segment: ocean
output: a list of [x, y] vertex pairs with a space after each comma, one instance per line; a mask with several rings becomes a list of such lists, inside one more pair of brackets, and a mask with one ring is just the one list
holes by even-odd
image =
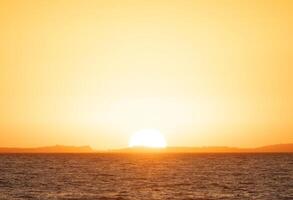
[[196, 199], [200, 200], [219, 199], [231, 200], [244, 199], [293, 200], [293, 154], [257, 154], [0, 154], [0, 200], [17, 200], [28, 199], [49, 200], [62, 199], [66, 200], [119, 199], [144, 199], [148, 200], [155, 199]]

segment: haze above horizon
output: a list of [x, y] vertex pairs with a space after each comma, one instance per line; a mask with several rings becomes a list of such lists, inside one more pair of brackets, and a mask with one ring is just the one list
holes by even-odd
[[274, 1], [227, 1], [209, 0], [179, 1], [181, 0], [134, 1], [83, 1], [55, 0], [47, 1], [31, 0], [25, 1], [1, 0], [0, 8], [0, 146], [18, 147], [50, 146], [55, 144], [74, 145], [78, 146], [88, 144], [96, 149], [112, 149], [127, 146], [132, 135], [141, 130], [155, 129], [160, 131], [148, 143], [137, 137], [134, 144], [153, 144], [160, 139], [165, 138], [158, 145], [177, 146], [226, 146], [251, 147], [282, 143], [293, 143], [293, 28], [293, 2], [288, 0]]

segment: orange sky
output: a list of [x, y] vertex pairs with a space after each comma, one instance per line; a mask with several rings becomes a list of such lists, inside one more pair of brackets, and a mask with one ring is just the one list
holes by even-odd
[[182, 146], [223, 145], [248, 147], [276, 143], [286, 143], [293, 142], [293, 14], [293, 1], [245, 0], [206, 0], [167, 1], [157, 0], [120, 0], [88, 1], [66, 0], [28, 0], [24, 1], [10, 0], [0, 0], [0, 146], [38, 146], [59, 144], [72, 145], [90, 145], [96, 148], [116, 148], [126, 146], [132, 133], [142, 128], [153, 128], [161, 130], [170, 146]]

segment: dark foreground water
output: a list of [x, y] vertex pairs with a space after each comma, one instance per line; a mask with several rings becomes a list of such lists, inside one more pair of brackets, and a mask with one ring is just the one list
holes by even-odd
[[42, 200], [51, 199], [146, 199], [254, 199], [276, 200], [281, 199], [293, 200], [293, 154], [191, 154], [137, 155], [101, 154], [48, 154], [44, 155], [38, 154], [0, 154], [0, 200], [13, 199], [38, 199]]

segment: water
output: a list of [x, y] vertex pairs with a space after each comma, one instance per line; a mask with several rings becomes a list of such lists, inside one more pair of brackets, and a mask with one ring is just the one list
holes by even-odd
[[100, 154], [1, 154], [0, 158], [0, 200], [38, 199], [42, 200], [51, 199], [145, 199], [203, 199], [266, 199], [270, 200], [293, 199], [293, 154], [178, 154], [138, 155]]

